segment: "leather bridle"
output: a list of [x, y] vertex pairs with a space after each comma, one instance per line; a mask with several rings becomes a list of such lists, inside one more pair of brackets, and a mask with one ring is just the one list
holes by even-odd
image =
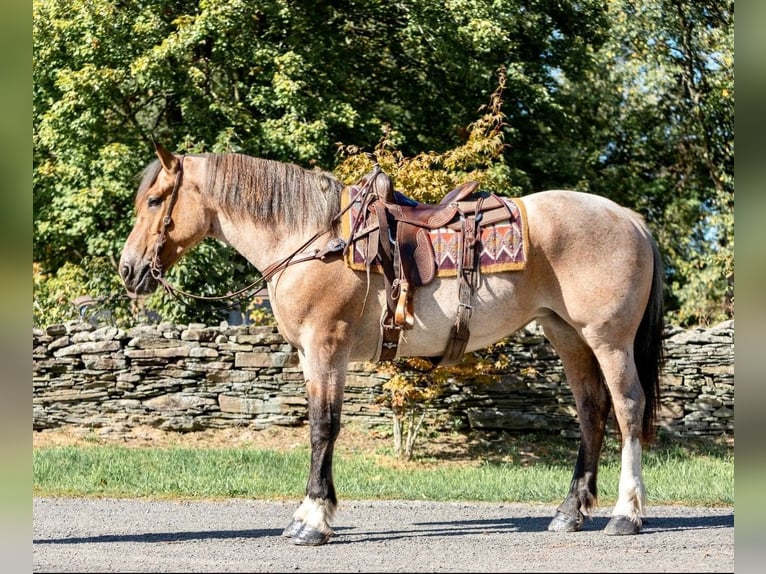
[[165, 214], [162, 220], [162, 224], [155, 244], [153, 256], [150, 262], [150, 271], [153, 278], [165, 286], [165, 281], [162, 275], [163, 271], [160, 259], [160, 252], [166, 241], [167, 237], [167, 231], [172, 222], [172, 212], [178, 197], [178, 192], [182, 178], [185, 155], [182, 155], [178, 165], [178, 170], [170, 196]]

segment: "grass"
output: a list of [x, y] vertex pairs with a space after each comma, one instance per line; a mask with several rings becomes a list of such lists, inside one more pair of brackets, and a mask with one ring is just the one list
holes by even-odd
[[[49, 446], [33, 449], [33, 496], [50, 496], [188, 498], [221, 498], [298, 499], [303, 496], [310, 459], [307, 444], [286, 451], [247, 447], [191, 448], [187, 446], [137, 447], [85, 444], [74, 446]], [[577, 442], [560, 438], [523, 436], [501, 441], [477, 439], [465, 443], [459, 453], [445, 449], [428, 451], [408, 463], [395, 458], [386, 448], [337, 451], [334, 470], [336, 489], [344, 499], [386, 499], [558, 503], [563, 498], [571, 477]], [[718, 441], [680, 441], [666, 437], [644, 454], [644, 477], [650, 504], [734, 505], [734, 448]], [[619, 447], [611, 437], [605, 447], [599, 474], [599, 498], [602, 505], [614, 503], [619, 475]]]

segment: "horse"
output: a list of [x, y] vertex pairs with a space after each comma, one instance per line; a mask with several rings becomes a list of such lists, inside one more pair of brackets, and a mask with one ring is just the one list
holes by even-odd
[[[377, 360], [381, 337], [381, 319], [387, 306], [383, 276], [351, 268], [334, 243], [341, 237], [342, 192], [346, 186], [329, 172], [235, 153], [177, 155], [155, 142], [156, 158], [145, 167], [135, 198], [135, 225], [127, 238], [119, 262], [119, 273], [127, 291], [134, 296], [149, 294], [167, 282], [163, 273], [205, 237], [216, 238], [241, 253], [264, 277], [280, 334], [296, 349], [306, 385], [311, 457], [305, 494], [281, 535], [298, 545], [323, 545], [334, 535], [331, 525], [338, 503], [333, 477], [333, 450], [340, 431], [347, 363]], [[598, 503], [597, 474], [608, 419], [612, 407], [621, 443], [621, 464], [617, 499], [604, 532], [608, 535], [639, 534], [645, 514], [646, 491], [642, 475], [642, 451], [653, 439], [658, 413], [660, 371], [663, 359], [663, 266], [658, 246], [641, 215], [602, 196], [569, 190], [546, 190], [522, 196], [527, 218], [528, 260], [524, 269], [481, 274], [473, 297], [470, 334], [464, 352], [481, 350], [536, 320], [558, 354], [575, 401], [581, 436], [570, 485], [547, 528], [554, 532], [577, 532]], [[459, 296], [459, 278], [445, 276], [417, 289], [413, 295], [413, 324], [399, 343], [397, 357], [439, 357], [448, 343]]]

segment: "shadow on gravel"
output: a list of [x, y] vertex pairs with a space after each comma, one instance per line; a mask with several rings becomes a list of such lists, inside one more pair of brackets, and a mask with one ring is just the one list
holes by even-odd
[[[336, 536], [331, 544], [353, 544], [363, 542], [375, 542], [428, 537], [452, 537], [501, 532], [546, 532], [550, 517], [526, 517], [520, 518], [432, 522], [414, 522], [409, 529], [371, 531], [352, 526], [335, 526]], [[217, 539], [250, 539], [281, 536], [281, 529], [226, 530], [130, 534], [108, 534], [96, 536], [46, 539], [34, 539], [33, 544], [78, 544], [135, 542], [140, 543], [162, 543]], [[699, 529], [734, 528], [734, 518], [733, 514], [690, 517], [649, 517], [644, 520], [643, 534], [661, 532]], [[595, 517], [584, 521], [582, 531], [599, 531], [605, 528], [610, 517]]]
[[[523, 532], [533, 532], [546, 531], [550, 518], [546, 517], [527, 517], [529, 518], [461, 521], [435, 522], [424, 522], [412, 523], [416, 526], [439, 526], [487, 530], [507, 530]], [[660, 517], [644, 517], [642, 526], [647, 529], [658, 530], [685, 530], [703, 528], [725, 528], [734, 526], [734, 514], [727, 515]], [[600, 530], [606, 527], [610, 517], [600, 517], [586, 518], [583, 524], [582, 531]]]
[[[413, 523], [413, 528], [408, 530], [370, 531], [359, 531], [354, 527], [340, 527], [335, 529], [340, 536], [349, 535], [353, 537], [349, 539], [333, 539], [332, 544], [348, 544], [357, 543], [361, 540], [372, 542], [377, 542], [411, 538], [434, 537], [451, 537], [503, 532], [514, 533], [546, 532], [550, 517], [529, 517], [516, 519], [512, 518], [504, 519]], [[677, 517], [645, 518], [642, 534], [647, 534], [666, 531], [675, 531], [734, 527], [734, 516], [732, 515], [697, 517]], [[585, 520], [581, 532], [600, 531], [606, 527], [610, 517], [595, 517]]]
[[724, 528], [734, 528], [734, 514], [691, 517], [651, 517], [644, 519], [644, 528], [648, 531], [671, 531], [701, 529]]
[[245, 538], [259, 538], [281, 536], [282, 529], [246, 529], [248, 530], [216, 531], [195, 531], [134, 534], [109, 534], [85, 537], [42, 539], [34, 539], [33, 544], [75, 544], [132, 542], [141, 543], [157, 543], [180, 542], [194, 540]]

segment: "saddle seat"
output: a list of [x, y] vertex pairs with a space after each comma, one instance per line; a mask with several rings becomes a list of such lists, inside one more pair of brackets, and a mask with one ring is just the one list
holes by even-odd
[[420, 227], [435, 229], [442, 227], [453, 218], [456, 212], [453, 204], [465, 200], [477, 190], [479, 184], [475, 181], [469, 181], [458, 186], [445, 195], [438, 204], [427, 204], [415, 200], [394, 189], [393, 179], [382, 171], [365, 176], [358, 182], [357, 186], [370, 185], [372, 191], [386, 206], [396, 220], [407, 222]]
[[466, 199], [477, 190], [479, 184], [475, 181], [468, 181], [456, 187], [445, 195], [438, 204], [426, 204], [413, 199], [394, 189], [393, 179], [382, 171], [373, 172], [361, 178], [356, 185], [359, 189], [369, 185], [373, 194], [386, 203], [400, 206], [404, 208], [413, 208], [414, 212], [424, 214], [420, 216], [412, 215], [412, 220], [417, 220], [425, 226], [429, 226], [428, 217], [430, 212], [438, 211], [443, 207]]

